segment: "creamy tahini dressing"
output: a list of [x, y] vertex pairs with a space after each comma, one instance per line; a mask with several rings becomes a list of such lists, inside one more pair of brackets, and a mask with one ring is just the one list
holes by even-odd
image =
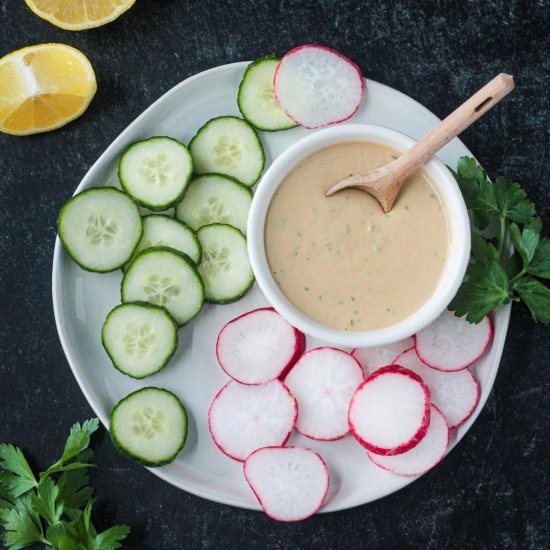
[[391, 148], [370, 142], [348, 142], [323, 149], [306, 158], [294, 168], [280, 185], [272, 200], [267, 214], [264, 239], [268, 262], [272, 273], [281, 290], [291, 303], [312, 319], [326, 326], [349, 331], [363, 331], [384, 328], [406, 318], [420, 308], [434, 291], [444, 265], [449, 239], [444, 207], [438, 197], [436, 186], [422, 170], [413, 174], [402, 189], [391, 212], [385, 215], [374, 198], [360, 190], [344, 190], [327, 199], [324, 192], [336, 182], [352, 174], [360, 174], [393, 161], [399, 153]]

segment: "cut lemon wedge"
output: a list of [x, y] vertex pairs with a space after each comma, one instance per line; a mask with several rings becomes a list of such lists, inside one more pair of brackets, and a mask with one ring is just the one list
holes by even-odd
[[61, 28], [69, 30], [84, 30], [100, 26], [109, 23], [126, 11], [135, 3], [135, 0], [25, 0], [26, 3], [33, 12], [40, 17]]
[[85, 55], [75, 48], [61, 44], [42, 44], [21, 49], [11, 53], [0, 59], [0, 131], [16, 135], [25, 135], [48, 131], [62, 126], [78, 117], [86, 110], [96, 91], [96, 81], [93, 69]]

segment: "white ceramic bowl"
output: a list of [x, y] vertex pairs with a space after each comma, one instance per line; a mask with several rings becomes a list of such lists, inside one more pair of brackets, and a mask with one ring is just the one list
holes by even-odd
[[463, 279], [470, 255], [470, 227], [466, 206], [455, 179], [445, 165], [435, 157], [425, 164], [425, 169], [436, 183], [445, 206], [450, 237], [447, 258], [435, 291], [423, 306], [407, 318], [395, 324], [382, 329], [360, 332], [351, 332], [327, 327], [311, 319], [289, 302], [273, 279], [267, 260], [264, 243], [264, 230], [266, 216], [270, 202], [277, 188], [287, 175], [301, 160], [322, 148], [340, 143], [356, 141], [374, 141], [403, 152], [413, 146], [415, 141], [402, 133], [383, 127], [369, 125], [348, 124], [325, 129], [308, 136], [289, 148], [274, 161], [261, 179], [253, 200], [248, 223], [248, 248], [251, 264], [260, 288], [274, 308], [295, 327], [307, 334], [336, 345], [348, 347], [368, 347], [391, 343], [412, 335], [436, 319], [452, 300]]

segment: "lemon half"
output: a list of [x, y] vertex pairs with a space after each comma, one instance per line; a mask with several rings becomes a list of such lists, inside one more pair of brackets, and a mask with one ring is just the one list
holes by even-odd
[[100, 26], [109, 23], [126, 11], [135, 3], [135, 0], [25, 0], [26, 3], [33, 12], [40, 17], [61, 28], [68, 30], [84, 30]]
[[86, 110], [97, 89], [94, 71], [87, 57], [77, 49], [61, 44], [42, 44], [21, 49], [11, 53], [0, 59], [0, 131], [16, 135], [25, 135], [49, 131], [64, 125], [78, 117]]

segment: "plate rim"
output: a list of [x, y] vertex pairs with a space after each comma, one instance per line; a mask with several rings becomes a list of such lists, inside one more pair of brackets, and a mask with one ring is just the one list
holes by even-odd
[[[63, 324], [59, 298], [60, 256], [63, 247], [56, 232], [52, 265], [52, 298], [55, 322], [58, 335], [65, 357], [78, 384], [88, 403], [107, 431], [109, 431], [108, 415], [101, 411], [98, 404], [91, 397], [87, 387], [82, 378], [76, 360], [71, 353], [67, 334]], [[82, 190], [95, 175], [96, 169], [110, 152], [126, 139], [126, 135], [153, 109], [185, 86], [216, 73], [246, 68], [251, 61], [239, 61], [210, 68], [192, 75], [173, 86], [152, 103], [121, 131], [90, 167], [74, 191], [73, 196]], [[491, 345], [496, 346], [495, 359], [496, 366], [492, 368], [485, 390], [482, 389], [479, 401], [473, 413], [464, 424], [458, 427], [455, 440], [446, 452], [445, 457], [456, 447], [469, 430], [484, 408], [491, 392], [499, 369], [509, 325], [511, 310], [511, 303], [498, 308], [502, 329]], [[164, 481], [195, 496], [214, 502], [248, 510], [261, 511], [259, 504], [252, 502], [248, 505], [239, 500], [220, 497], [205, 490], [200, 491], [181, 482], [159, 468], [143, 467]], [[327, 511], [324, 507], [317, 513], [329, 513], [353, 508], [373, 502], [402, 490], [423, 475], [408, 478], [403, 486], [389, 493], [382, 490], [375, 494], [373, 498], [349, 505], [341, 506]], [[415, 103], [424, 113], [435, 121], [440, 121], [439, 117], [414, 98], [388, 85], [369, 79], [365, 79], [367, 84], [367, 95], [370, 82], [402, 98]], [[459, 138], [455, 138], [471, 153]]]

